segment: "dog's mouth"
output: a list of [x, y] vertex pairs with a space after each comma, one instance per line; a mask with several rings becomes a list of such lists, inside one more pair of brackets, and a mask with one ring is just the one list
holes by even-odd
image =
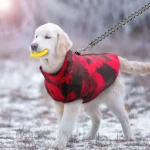
[[49, 51], [47, 48], [38, 52], [30, 52], [30, 56], [34, 58], [39, 58], [43, 56], [47, 55], [47, 54]]

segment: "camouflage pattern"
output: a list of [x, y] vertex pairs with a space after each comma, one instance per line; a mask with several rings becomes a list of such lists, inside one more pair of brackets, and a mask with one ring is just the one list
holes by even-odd
[[66, 55], [66, 57], [62, 67], [61, 68], [57, 73], [51, 74], [47, 73], [42, 70], [42, 67], [40, 67], [40, 70], [44, 77], [45, 78], [44, 83], [48, 93], [54, 100], [59, 101], [65, 103], [71, 102], [78, 99], [83, 99], [83, 103], [89, 102], [95, 98], [102, 92], [114, 83], [115, 80], [118, 75], [120, 67], [120, 63], [118, 59], [118, 56], [114, 54], [102, 53], [104, 54], [92, 54], [78, 55], [73, 52], [73, 51], [69, 50]]

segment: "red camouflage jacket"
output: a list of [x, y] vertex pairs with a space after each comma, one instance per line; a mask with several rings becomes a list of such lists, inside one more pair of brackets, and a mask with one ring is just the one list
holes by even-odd
[[105, 53], [101, 54], [92, 54], [78, 55], [73, 52], [73, 51], [69, 50], [66, 55], [63, 65], [60, 70], [56, 73], [52, 74], [47, 73], [42, 70], [42, 67], [40, 67], [40, 70], [44, 77], [45, 78], [44, 83], [48, 93], [54, 100], [59, 101], [65, 103], [71, 102], [78, 99], [83, 99], [83, 103], [89, 102], [95, 98], [103, 91], [113, 84], [118, 74], [120, 67], [120, 63], [116, 54], [109, 54]]

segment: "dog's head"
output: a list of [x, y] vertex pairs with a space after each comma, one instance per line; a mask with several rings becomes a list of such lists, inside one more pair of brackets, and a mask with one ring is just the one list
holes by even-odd
[[41, 56], [40, 58], [47, 58], [50, 56], [48, 55], [55, 56], [64, 56], [68, 50], [72, 47], [72, 43], [68, 35], [58, 26], [55, 24], [49, 23], [41, 26], [36, 29], [33, 41], [30, 47], [29, 48], [30, 52], [40, 52], [47, 48], [48, 52], [45, 56]]

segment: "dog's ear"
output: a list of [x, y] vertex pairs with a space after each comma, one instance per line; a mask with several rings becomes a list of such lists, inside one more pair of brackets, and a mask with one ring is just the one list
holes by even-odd
[[57, 35], [57, 39], [56, 54], [59, 56], [64, 56], [68, 50], [72, 47], [72, 43], [69, 37], [66, 33], [62, 32], [64, 33], [58, 33]]

